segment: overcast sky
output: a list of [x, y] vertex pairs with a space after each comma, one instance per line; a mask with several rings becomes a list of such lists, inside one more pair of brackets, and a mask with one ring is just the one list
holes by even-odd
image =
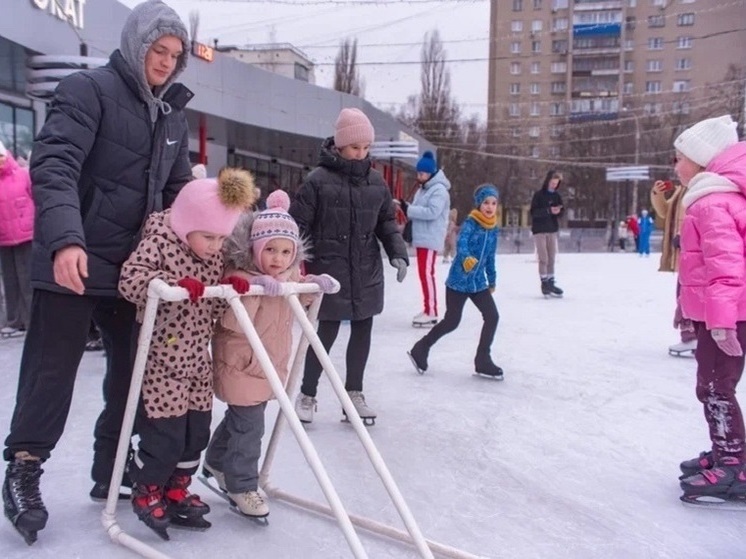
[[[384, 110], [405, 103], [408, 96], [419, 93], [420, 50], [425, 33], [437, 28], [445, 44], [448, 58], [462, 60], [447, 64], [451, 74], [453, 93], [467, 116], [475, 113], [486, 119], [488, 38], [489, 34], [489, 2], [485, 0], [404, 1], [381, 0], [394, 3], [373, 5], [355, 0], [280, 0], [273, 2], [246, 0], [217, 1], [213, 0], [166, 0], [188, 23], [190, 11], [198, 10], [200, 15], [199, 41], [210, 44], [216, 37], [220, 44], [240, 45], [273, 42], [289, 42], [304, 51], [316, 64], [316, 83], [329, 88], [333, 80], [333, 62], [341, 40], [347, 37], [358, 39], [360, 68], [365, 82], [365, 98]], [[138, 4], [140, 0], [119, 0], [129, 7]]]

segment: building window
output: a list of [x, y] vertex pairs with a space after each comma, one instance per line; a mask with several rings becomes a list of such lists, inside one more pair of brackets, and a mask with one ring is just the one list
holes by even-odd
[[521, 72], [521, 63], [519, 62], [511, 62], [510, 67], [510, 73], [513, 75], [519, 75]]
[[512, 95], [516, 95], [520, 94], [520, 83], [511, 83], [510, 86], [510, 94]]
[[624, 94], [629, 95], [634, 93], [634, 83], [632, 82], [625, 82], [624, 85]]
[[673, 83], [673, 91], [679, 93], [684, 92], [688, 92], [690, 89], [690, 80], [675, 80]]
[[540, 54], [541, 52], [541, 42], [539, 41], [532, 41], [532, 53], [536, 54]]
[[682, 4], [687, 4], [694, 3], [695, 0], [679, 0], [679, 3]]
[[665, 15], [661, 14], [657, 14], [648, 17], [648, 27], [653, 28], [659, 28], [665, 26]]
[[565, 62], [552, 62], [551, 65], [551, 72], [554, 73], [565, 73], [567, 70], [567, 63]]
[[677, 40], [677, 49], [688, 49], [692, 48], [693, 44], [693, 38], [689, 36], [679, 36]]
[[511, 31], [515, 33], [519, 33], [523, 31], [523, 22], [520, 20], [515, 20], [511, 22]]
[[561, 103], [555, 102], [550, 104], [550, 115], [553, 116], [560, 116], [564, 114], [564, 103]]
[[633, 51], [634, 49], [635, 44], [633, 39], [625, 39], [624, 43], [624, 47], [625, 51]]
[[676, 60], [676, 70], [687, 70], [691, 69], [691, 59], [687, 58], [681, 58]]
[[633, 72], [634, 70], [634, 61], [630, 60], [625, 60], [624, 63], [624, 71], [627, 72]]
[[531, 28], [532, 32], [536, 33], [537, 32], [541, 32], [543, 28], [543, 22], [540, 20], [534, 20], [533, 19]]
[[295, 79], [307, 82], [309, 81], [309, 69], [305, 66], [295, 61], [294, 68], [294, 75]]
[[531, 157], [536, 158], [540, 157], [540, 148], [537, 146], [531, 146], [530, 150], [531, 156]]
[[519, 117], [520, 115], [520, 105], [517, 103], [510, 103], [509, 108], [509, 113], [511, 117]]
[[633, 8], [637, 6], [637, 0], [627, 0], [627, 3], [628, 7]]
[[568, 40], [552, 40], [552, 53], [566, 54], [568, 51]]
[[536, 95], [540, 94], [540, 84], [535, 82], [530, 84], [530, 92], [532, 95]]
[[690, 26], [694, 25], [695, 18], [695, 14], [691, 12], [689, 13], [683, 13], [677, 15], [677, 26]]
[[513, 11], [518, 12], [522, 11], [522, 0], [513, 0], [512, 5], [513, 7]]
[[532, 102], [530, 105], [530, 116], [540, 116], [540, 104], [537, 102]]
[[561, 136], [562, 131], [560, 126], [552, 126], [550, 130], [550, 137], [553, 138], [557, 138]]
[[650, 72], [658, 72], [662, 71], [662, 61], [660, 60], [648, 60], [647, 63], [647, 71]]
[[665, 0], [652, 0], [652, 5], [656, 7], [660, 7], [665, 5]]
[[520, 137], [521, 131], [522, 130], [518, 127], [511, 127], [511, 133], [512, 137]]
[[538, 62], [532, 62], [531, 65], [531, 74], [539, 74], [540, 72], [540, 63]]
[[32, 146], [35, 132], [35, 116], [33, 110], [12, 105], [0, 102], [0, 140], [4, 145], [14, 156], [27, 158]]
[[551, 83], [551, 93], [554, 94], [564, 94], [566, 91], [566, 83], [561, 81], [556, 81]]
[[555, 145], [551, 145], [548, 149], [548, 155], [555, 158], [560, 156], [561, 152], [560, 151], [560, 146]]
[[646, 103], [643, 108], [644, 114], [649, 115], [654, 115], [662, 113], [662, 103]]
[[645, 88], [646, 93], [660, 93], [662, 90], [660, 81], [646, 81], [646, 90]]
[[672, 105], [672, 111], [676, 114], [689, 114], [690, 110], [690, 103], [686, 101], [680, 102], [674, 102]]
[[552, 3], [552, 9], [554, 10], [567, 9], [568, 7], [568, 0], [553, 0]]
[[652, 37], [648, 39], [648, 49], [651, 50], [659, 50], [663, 49], [663, 38], [659, 37]]
[[563, 31], [568, 29], [569, 22], [568, 18], [554, 18], [552, 25], [552, 31]]
[[533, 126], [531, 127], [530, 127], [528, 132], [528, 136], [532, 138], [536, 138], [540, 136], [540, 127], [538, 126]]
[[533, 0], [533, 6], [534, 10], [541, 10], [542, 8], [542, 0]]
[[629, 31], [633, 31], [636, 27], [636, 17], [634, 16], [630, 16], [626, 17], [626, 30]]
[[521, 42], [519, 41], [512, 41], [511, 44], [510, 52], [513, 54], [519, 54], [521, 51]]

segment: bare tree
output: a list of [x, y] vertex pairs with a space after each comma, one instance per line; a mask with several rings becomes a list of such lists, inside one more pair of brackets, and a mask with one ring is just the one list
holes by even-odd
[[450, 73], [446, 66], [446, 52], [437, 30], [433, 30], [425, 35], [423, 46], [421, 50], [421, 89], [417, 104], [417, 127], [425, 137], [436, 144], [446, 142], [458, 135], [458, 124], [459, 110], [452, 96], [451, 88]]
[[347, 37], [340, 45], [340, 49], [335, 59], [335, 66], [334, 89], [342, 92], [347, 93], [361, 97], [364, 95], [364, 81], [358, 72], [357, 63], [357, 39], [351, 40]]

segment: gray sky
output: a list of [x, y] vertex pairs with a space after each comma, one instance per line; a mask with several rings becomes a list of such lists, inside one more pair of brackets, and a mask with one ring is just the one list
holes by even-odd
[[[375, 5], [341, 0], [281, 0], [285, 3], [244, 0], [221, 1], [209, 0], [166, 0], [187, 23], [191, 10], [198, 10], [200, 14], [199, 41], [209, 43], [216, 37], [222, 45], [239, 45], [273, 42], [289, 42], [304, 51], [317, 64], [316, 79], [318, 85], [330, 87], [333, 79], [333, 62], [341, 40], [347, 37], [358, 39], [358, 51], [361, 73], [365, 81], [365, 98], [383, 109], [405, 103], [408, 96], [419, 93], [420, 49], [425, 33], [435, 29], [439, 31], [449, 59], [478, 59], [449, 63], [453, 93], [466, 115], [477, 114], [486, 120], [488, 38], [489, 34], [489, 2], [485, 0], [461, 1], [419, 2], [415, 0]], [[119, 0], [131, 8], [140, 0]]]

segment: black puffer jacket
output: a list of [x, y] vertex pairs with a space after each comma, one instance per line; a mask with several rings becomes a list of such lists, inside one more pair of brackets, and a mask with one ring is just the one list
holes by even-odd
[[530, 213], [532, 218], [532, 233], [556, 233], [559, 229], [559, 219], [564, 212], [564, 207], [557, 215], [551, 212], [551, 207], [563, 206], [562, 198], [557, 191], [550, 191], [548, 188], [545, 187], [535, 192], [532, 198], [530, 209]]
[[33, 147], [31, 166], [32, 185], [37, 212], [33, 250], [32, 285], [36, 288], [60, 292], [70, 292], [55, 283], [52, 268], [54, 252], [68, 245], [79, 245], [87, 251], [89, 277], [84, 280], [87, 295], [116, 296], [121, 265], [136, 246], [140, 230], [149, 214], [169, 207], [181, 187], [192, 178], [188, 155], [188, 128], [183, 109], [193, 94], [181, 84], [170, 85], [162, 100], [171, 108], [159, 111], [155, 123], [151, 122], [149, 109], [139, 93], [137, 79], [119, 51], [115, 51], [106, 67], [73, 74], [60, 82], [45, 123]]
[[391, 194], [381, 174], [371, 168], [370, 160], [352, 161], [342, 159], [333, 148], [333, 138], [328, 138], [322, 145], [319, 165], [307, 177], [288, 211], [298, 223], [301, 233], [310, 239], [312, 260], [307, 264], [307, 272], [313, 274], [327, 273], [340, 281], [341, 289], [337, 294], [324, 296], [319, 315], [319, 320], [362, 320], [380, 313], [383, 308], [384, 288], [383, 267], [379, 239], [389, 259], [401, 258], [408, 263], [407, 249], [396, 224]]

